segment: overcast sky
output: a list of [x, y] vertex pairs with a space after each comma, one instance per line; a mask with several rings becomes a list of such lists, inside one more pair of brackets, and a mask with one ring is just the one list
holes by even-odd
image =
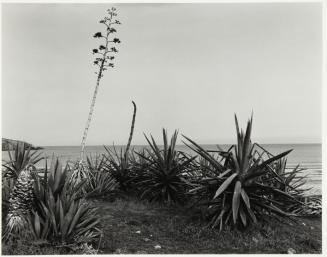
[[87, 145], [108, 144], [125, 144], [128, 138], [133, 107], [130, 100], [135, 100], [138, 108], [133, 144], [145, 144], [143, 133], [152, 133], [156, 138], [161, 137], [161, 129], [166, 127], [171, 134], [176, 129], [201, 143], [233, 143], [235, 139], [234, 113], [238, 114], [242, 128], [254, 110], [253, 139], [261, 143], [298, 143], [321, 142], [321, 58], [322, 54], [321, 19], [321, 3], [249, 3], [215, 4], [3, 4], [2, 9], [2, 137], [25, 140], [36, 145], [80, 145], [96, 78], [91, 50], [99, 45], [100, 41], [91, 36], [104, 28], [98, 22], [106, 13], [106, 9], [115, 6], [118, 10], [118, 18], [122, 24], [117, 29], [121, 42], [115, 64], [115, 68], [106, 72], [101, 82], [94, 114], [87, 141]]

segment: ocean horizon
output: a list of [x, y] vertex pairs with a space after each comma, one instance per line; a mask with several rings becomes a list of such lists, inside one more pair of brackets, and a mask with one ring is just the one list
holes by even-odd
[[[308, 144], [261, 144], [261, 146], [274, 155], [292, 149], [294, 150], [287, 156], [287, 166], [290, 170], [298, 165], [302, 168], [304, 168], [303, 175], [307, 175], [307, 182], [304, 186], [307, 188], [313, 188], [309, 190], [309, 194], [321, 194], [322, 178], [322, 144], [316, 143], [312, 143]], [[45, 149], [39, 150], [45, 158], [50, 159], [54, 156], [59, 158], [62, 163], [71, 162], [75, 162], [80, 156], [80, 145], [74, 146], [41, 146]], [[88, 145], [85, 149], [86, 155], [94, 157], [97, 155], [101, 155], [106, 152], [103, 145]], [[185, 145], [180, 144], [176, 146], [176, 150], [185, 152], [191, 154], [195, 153]], [[217, 150], [217, 144], [201, 144], [202, 147], [207, 150]], [[149, 146], [145, 145], [132, 145], [131, 148], [137, 151]], [[8, 154], [5, 150], [2, 154], [3, 161], [7, 161], [9, 159]], [[119, 151], [126, 146], [124, 145], [115, 145], [116, 149]], [[38, 163], [37, 167], [45, 167], [45, 160]], [[220, 147], [226, 149], [232, 145], [230, 144], [221, 144]], [[105, 145], [111, 149], [112, 149], [114, 145]]]

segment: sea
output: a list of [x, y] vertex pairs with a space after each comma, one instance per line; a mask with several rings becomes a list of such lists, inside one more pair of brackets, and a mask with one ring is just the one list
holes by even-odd
[[[287, 167], [291, 169], [298, 165], [305, 170], [301, 171], [306, 177], [306, 182], [304, 187], [309, 189], [307, 194], [314, 195], [321, 195], [322, 181], [322, 144], [263, 144], [261, 146], [271, 153], [275, 155], [291, 149], [293, 150], [287, 157]], [[80, 146], [43, 146], [45, 149], [40, 150], [43, 156], [50, 160], [53, 156], [58, 157], [63, 164], [67, 162], [74, 162], [79, 159], [80, 151]], [[93, 146], [86, 146], [86, 155], [94, 157], [97, 155], [101, 155], [106, 152], [104, 146], [98, 145]], [[175, 149], [192, 155], [193, 154], [192, 150], [185, 145], [177, 145]], [[205, 145], [201, 145], [204, 149], [213, 151], [218, 150], [217, 145], [211, 144], [207, 144]], [[132, 146], [136, 152], [148, 146], [140, 145]], [[9, 160], [7, 152], [2, 152], [2, 160], [5, 161]], [[43, 161], [38, 163], [37, 167], [40, 168], [45, 166], [45, 162]], [[228, 149], [231, 145], [218, 145], [223, 149]], [[119, 146], [114, 146], [118, 152], [125, 146]], [[112, 150], [113, 146], [107, 146]]]

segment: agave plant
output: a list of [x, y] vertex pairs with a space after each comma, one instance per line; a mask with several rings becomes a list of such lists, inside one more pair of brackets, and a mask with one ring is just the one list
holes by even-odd
[[30, 213], [32, 209], [33, 197], [33, 177], [31, 173], [35, 171], [35, 169], [33, 166], [29, 166], [22, 171], [21, 171], [15, 184], [10, 194], [9, 203], [9, 208], [8, 213], [6, 219], [6, 227], [4, 231], [4, 238], [6, 239], [23, 236], [24, 233], [28, 226], [27, 217]]
[[95, 155], [95, 157], [93, 157], [90, 155], [91, 156], [87, 156], [87, 166], [88, 170], [92, 172], [95, 171], [102, 171], [105, 163], [105, 157], [99, 155]]
[[292, 169], [288, 169], [287, 166], [287, 158], [282, 158], [275, 162], [273, 167], [271, 168], [271, 172], [269, 175], [271, 176], [272, 186], [273, 186], [281, 190], [289, 193], [295, 196], [302, 197], [303, 195], [308, 189], [303, 189], [302, 187], [306, 182], [305, 180], [306, 176], [300, 175], [304, 169], [305, 168], [300, 168], [299, 164]]
[[[103, 170], [111, 174], [114, 179], [118, 182], [121, 190], [126, 191], [131, 189], [131, 185], [130, 183], [133, 176], [133, 172], [131, 168], [131, 162], [135, 156], [130, 154], [130, 148], [133, 136], [137, 109], [136, 105], [134, 101], [132, 101], [133, 107], [133, 113], [131, 125], [130, 132], [127, 144], [124, 150], [121, 148], [119, 152], [114, 145], [112, 150], [105, 146], [106, 154], [103, 155], [105, 161], [103, 166]], [[133, 149], [131, 152], [133, 153]]]
[[126, 191], [130, 189], [131, 188], [130, 183], [132, 178], [131, 174], [132, 174], [131, 170], [130, 161], [129, 155], [125, 155], [125, 151], [121, 148], [119, 152], [114, 145], [112, 150], [108, 147], [104, 146], [107, 153], [103, 155], [105, 162], [103, 166], [103, 170], [112, 176], [119, 184], [119, 189]]
[[155, 201], [166, 202], [170, 204], [175, 202], [182, 203], [186, 200], [186, 191], [192, 186], [189, 180], [190, 176], [189, 167], [195, 157], [189, 159], [184, 157], [175, 149], [178, 133], [176, 130], [170, 140], [170, 145], [168, 142], [167, 133], [165, 129], [163, 129], [163, 149], [160, 149], [151, 135], [151, 142], [148, 137], [145, 136], [150, 148], [145, 150], [146, 154], [142, 153], [138, 153], [144, 163], [139, 167], [137, 177], [134, 179], [135, 185], [139, 191], [141, 199], [147, 199], [150, 201]]
[[69, 183], [71, 176], [72, 172], [70, 167], [68, 164], [63, 168], [61, 163], [58, 158], [52, 157], [49, 169], [48, 167], [47, 160], [45, 162], [45, 169], [41, 173], [40, 171], [41, 176], [37, 175], [34, 175], [34, 195], [36, 200], [35, 204], [37, 207], [39, 202], [40, 203], [47, 200], [48, 195], [48, 191], [51, 191], [55, 198], [56, 198], [63, 193], [63, 191], [72, 193], [77, 197], [82, 195], [82, 190], [83, 186], [86, 181], [84, 180], [80, 182], [73, 185], [73, 186]]
[[200, 194], [208, 191], [208, 188], [216, 188], [208, 200], [208, 215], [210, 218], [209, 226], [214, 227], [219, 226], [221, 230], [224, 224], [247, 226], [250, 223], [257, 222], [257, 218], [263, 214], [286, 217], [293, 214], [285, 212], [286, 207], [299, 201], [289, 193], [281, 190], [271, 185], [271, 176], [267, 176], [274, 167], [274, 163], [290, 153], [290, 150], [269, 158], [264, 158], [264, 152], [255, 148], [251, 141], [252, 119], [248, 121], [246, 132], [240, 131], [236, 115], [235, 120], [237, 136], [237, 144], [226, 151], [219, 151], [220, 158], [216, 158], [207, 151], [190, 139], [184, 136], [186, 140], [192, 144], [192, 146], [184, 142], [185, 144], [197, 153], [210, 164], [202, 168], [205, 172], [206, 178], [198, 182], [198, 186], [189, 192], [192, 194]]
[[112, 177], [110, 173], [106, 172], [104, 169], [104, 163], [105, 165], [104, 157], [101, 158], [98, 156], [95, 157], [97, 158], [93, 159], [91, 157], [87, 157], [88, 168], [90, 172], [88, 173], [88, 177], [86, 182], [83, 187], [83, 190], [86, 195], [85, 196], [86, 198], [90, 197], [103, 196], [113, 193], [116, 189], [118, 187], [118, 183], [115, 178]]
[[51, 221], [49, 217], [45, 217], [45, 220], [42, 219], [37, 212], [33, 211], [31, 215], [28, 220], [29, 224], [30, 234], [34, 241], [35, 240], [41, 240], [46, 241], [51, 231], [50, 224]]
[[34, 193], [35, 197], [35, 210], [30, 217], [29, 224], [33, 237], [40, 239], [46, 239], [50, 241], [59, 241], [62, 243], [70, 243], [91, 242], [99, 238], [101, 234], [99, 227], [100, 220], [96, 209], [87, 204], [81, 196], [82, 189], [85, 182], [81, 182], [73, 187], [69, 182], [71, 170], [67, 164], [63, 170], [61, 164], [58, 159], [53, 158], [49, 170], [46, 165], [44, 175], [35, 179]]
[[13, 156], [10, 150], [8, 150], [9, 161], [5, 162], [4, 162], [3, 166], [5, 169], [5, 176], [7, 177], [11, 177], [15, 179], [17, 179], [19, 175], [20, 172], [25, 169], [28, 165], [32, 165], [35, 166], [38, 162], [44, 158], [39, 156], [42, 154], [37, 151], [31, 151], [31, 148], [24, 142], [19, 142], [14, 149], [13, 154]]
[[[82, 199], [76, 200], [74, 195], [63, 193], [56, 199], [54, 197], [50, 189], [48, 192], [49, 196], [46, 201], [41, 204], [41, 211], [36, 214], [40, 216], [39, 222], [35, 214], [34, 219], [34, 226], [32, 219], [33, 231], [36, 231], [35, 236], [42, 237], [48, 234], [48, 239], [52, 241], [57, 240], [63, 243], [72, 243], [91, 242], [99, 238], [101, 234], [101, 231], [99, 227], [100, 219], [95, 208], [93, 208]], [[37, 222], [43, 224], [43, 232], [37, 227], [40, 227]], [[48, 230], [48, 232], [44, 231]]]
[[11, 193], [14, 187], [14, 182], [16, 181], [12, 178], [2, 177], [2, 217], [5, 217], [7, 213], [8, 207], [9, 209], [9, 201]]
[[3, 205], [5, 211], [9, 210], [6, 217], [6, 227], [4, 231], [5, 240], [14, 237], [18, 237], [23, 236], [25, 230], [28, 225], [27, 216], [31, 211], [33, 200], [33, 174], [36, 170], [34, 165], [44, 158], [37, 151], [31, 152], [31, 148], [25, 143], [17, 143], [12, 155], [9, 149], [8, 154], [10, 160], [2, 165], [5, 169], [5, 173], [2, 180], [3, 184], [3, 190], [4, 194]]

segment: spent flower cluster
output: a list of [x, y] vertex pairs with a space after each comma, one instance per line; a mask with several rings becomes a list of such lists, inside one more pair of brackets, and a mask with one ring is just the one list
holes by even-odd
[[96, 32], [93, 36], [95, 38], [104, 39], [104, 43], [99, 45], [99, 47], [92, 50], [93, 54], [97, 54], [101, 57], [96, 57], [93, 64], [99, 66], [99, 72], [96, 72], [100, 78], [103, 76], [102, 72], [108, 69], [106, 67], [114, 67], [114, 63], [112, 62], [115, 58], [114, 54], [118, 52], [117, 48], [111, 45], [113, 44], [117, 44], [121, 43], [120, 39], [112, 36], [118, 31], [112, 26], [122, 24], [117, 20], [113, 18], [117, 15], [116, 8], [113, 7], [107, 10], [108, 15], [98, 22], [106, 26], [106, 32], [104, 33], [100, 32]]

